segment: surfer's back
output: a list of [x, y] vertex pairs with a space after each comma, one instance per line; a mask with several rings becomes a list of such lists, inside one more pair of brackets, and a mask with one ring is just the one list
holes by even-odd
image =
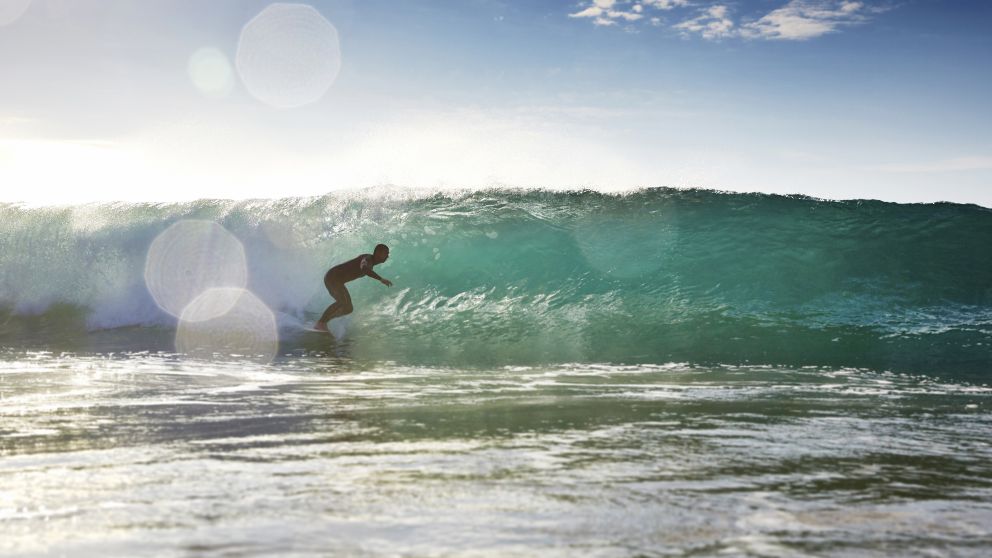
[[327, 276], [332, 278], [336, 281], [342, 283], [351, 281], [367, 275], [367, 271], [374, 265], [372, 254], [362, 254], [354, 258], [331, 268], [327, 273]]

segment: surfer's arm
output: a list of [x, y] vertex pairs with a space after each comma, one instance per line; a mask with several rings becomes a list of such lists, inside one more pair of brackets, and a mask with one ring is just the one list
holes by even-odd
[[388, 280], [383, 278], [370, 269], [366, 273], [368, 276], [381, 282], [387, 286], [392, 286], [392, 283]]
[[363, 259], [360, 264], [360, 268], [364, 271], [366, 275], [381, 282], [387, 286], [392, 286], [391, 282], [383, 278], [374, 272], [372, 268], [367, 259]]

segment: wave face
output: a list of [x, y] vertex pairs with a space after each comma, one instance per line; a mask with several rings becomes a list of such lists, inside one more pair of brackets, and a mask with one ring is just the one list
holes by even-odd
[[178, 220], [193, 219], [216, 221], [242, 242], [247, 259], [248, 288], [287, 324], [291, 315], [309, 320], [331, 302], [321, 282], [325, 269], [383, 242], [393, 248], [390, 260], [376, 270], [396, 284], [390, 290], [369, 279], [348, 284], [356, 307], [347, 330], [353, 356], [407, 362], [502, 364], [545, 362], [670, 362], [844, 366], [969, 377], [983, 381], [992, 368], [992, 210], [972, 205], [844, 201], [693, 190], [651, 189], [619, 196], [599, 193], [497, 190], [421, 196], [397, 191], [329, 195], [319, 198], [235, 202], [205, 201], [174, 205], [119, 204], [37, 209], [0, 205], [0, 342], [9, 346], [39, 334], [39, 322], [98, 330], [128, 326], [175, 326], [175, 319], [157, 307], [144, 282], [145, 257], [154, 238]]

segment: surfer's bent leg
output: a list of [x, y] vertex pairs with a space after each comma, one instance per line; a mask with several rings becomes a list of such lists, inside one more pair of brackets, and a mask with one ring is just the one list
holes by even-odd
[[329, 275], [325, 277], [325, 286], [336, 302], [328, 306], [315, 326], [318, 329], [326, 329], [326, 324], [332, 319], [349, 314], [353, 311], [352, 301], [350, 295], [343, 282], [336, 281], [334, 277]]

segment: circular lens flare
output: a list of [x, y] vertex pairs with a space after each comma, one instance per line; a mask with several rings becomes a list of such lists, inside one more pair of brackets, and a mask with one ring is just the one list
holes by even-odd
[[199, 359], [245, 359], [263, 363], [272, 362], [278, 350], [278, 329], [274, 314], [259, 298], [249, 291], [241, 288], [222, 287], [208, 289], [198, 296], [183, 310], [175, 340], [177, 352]]
[[294, 108], [315, 102], [323, 96], [335, 81], [341, 66], [341, 55], [337, 29], [313, 7], [302, 4], [276, 3], [267, 7], [244, 26], [240, 35], [236, 59], [236, 68], [247, 90], [257, 99], [276, 108]]
[[187, 69], [190, 78], [195, 87], [207, 97], [218, 99], [225, 98], [230, 94], [234, 83], [233, 70], [227, 56], [218, 49], [208, 47], [197, 50], [190, 58]]
[[[245, 287], [247, 283], [247, 265], [245, 253], [241, 242], [219, 224], [202, 220], [184, 220], [175, 223], [158, 235], [149, 248], [147, 256], [144, 277], [148, 289], [158, 306], [173, 316], [180, 317], [186, 307], [205, 290], [216, 287]], [[201, 310], [190, 318], [204, 320], [223, 314], [227, 309], [216, 305], [207, 310]]]

